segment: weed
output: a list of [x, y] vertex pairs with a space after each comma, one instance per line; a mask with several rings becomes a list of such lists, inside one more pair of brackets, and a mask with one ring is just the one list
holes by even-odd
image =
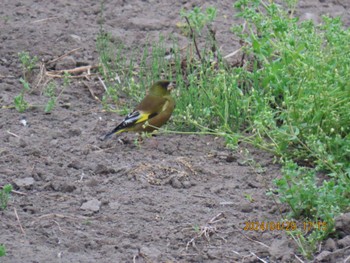
[[251, 194], [249, 194], [245, 193], [244, 196], [245, 199], [251, 203], [255, 202], [255, 201]]
[[22, 66], [23, 75], [24, 79], [27, 79], [27, 75], [30, 74], [38, 61], [38, 59], [36, 56], [32, 57], [30, 56], [29, 52], [21, 51], [23, 52], [18, 53], [18, 56]]
[[[187, 12], [183, 9], [181, 10], [180, 15], [180, 16], [184, 18], [185, 17], [189, 19], [190, 25], [194, 28], [196, 35], [200, 35], [204, 27], [213, 22], [216, 17], [217, 10], [213, 7], [208, 7], [203, 13], [200, 7], [194, 7], [193, 10], [187, 11]], [[184, 34], [188, 36], [190, 33], [190, 28], [187, 26], [182, 26], [185, 30]]]
[[54, 82], [49, 82], [44, 91], [44, 95], [48, 97], [49, 97], [49, 99], [45, 107], [44, 111], [48, 113], [49, 112], [51, 112], [54, 107], [56, 102], [56, 98], [55, 94], [56, 90], [56, 83]]
[[5, 246], [0, 244], [0, 257], [5, 256], [6, 255], [6, 251]]
[[6, 185], [2, 186], [4, 187], [0, 190], [0, 208], [1, 210], [5, 210], [7, 207], [8, 202], [10, 195], [11, 192], [13, 188], [12, 189], [12, 185], [8, 184]]
[[[334, 230], [334, 216], [348, 209], [350, 201], [349, 172], [350, 127], [345, 123], [350, 123], [349, 106], [349, 91], [345, 78], [350, 59], [346, 54], [350, 53], [350, 48], [347, 44], [350, 39], [350, 30], [343, 28], [338, 18], [332, 19], [324, 16], [322, 25], [316, 26], [310, 21], [301, 22], [275, 4], [265, 4], [260, 1], [242, 1], [235, 2], [235, 7], [239, 9], [239, 16], [245, 20], [245, 27], [235, 26], [232, 30], [245, 41], [244, 51], [252, 58], [245, 63], [252, 65], [253, 71], [240, 74], [238, 83], [250, 83], [250, 90], [244, 90], [243, 100], [249, 96], [254, 103], [243, 109], [248, 109], [246, 123], [253, 135], [249, 140], [258, 146], [270, 149], [283, 158], [283, 177], [275, 181], [281, 201], [286, 203], [292, 208], [291, 216], [308, 220], [321, 220], [328, 223], [325, 231], [315, 230], [307, 237], [298, 234], [298, 243], [304, 250], [306, 256], [310, 257], [316, 247], [316, 244]], [[321, 171], [328, 172], [329, 177], [321, 182], [317, 177]], [[296, 1], [284, 1], [290, 10], [294, 10]], [[313, 168], [300, 167], [290, 159], [301, 162]]]
[[20, 79], [21, 84], [22, 82], [23, 87], [21, 91], [18, 95], [14, 97], [14, 103], [16, 110], [20, 112], [24, 112], [29, 106], [28, 102], [24, 99], [24, 94], [30, 90], [30, 84], [25, 80], [21, 78]]

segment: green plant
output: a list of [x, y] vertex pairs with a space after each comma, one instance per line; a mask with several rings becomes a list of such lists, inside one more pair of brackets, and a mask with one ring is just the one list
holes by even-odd
[[30, 86], [28, 82], [25, 80], [21, 78], [20, 79], [21, 84], [22, 82], [23, 87], [21, 91], [18, 95], [14, 97], [14, 103], [16, 110], [20, 112], [24, 112], [29, 106], [28, 102], [24, 99], [24, 94], [30, 90]]
[[44, 91], [44, 95], [50, 98], [46, 104], [44, 111], [48, 113], [49, 112], [51, 112], [54, 107], [56, 103], [56, 98], [55, 94], [56, 90], [56, 83], [54, 82], [49, 82]]
[[32, 57], [30, 56], [29, 52], [28, 52], [23, 51], [18, 53], [18, 56], [22, 66], [23, 76], [25, 80], [28, 73], [29, 74], [30, 74], [38, 61], [38, 59], [36, 56]]
[[349, 207], [350, 199], [350, 186], [347, 180], [339, 178], [332, 178], [321, 183], [313, 169], [300, 167], [293, 162], [287, 161], [282, 168], [283, 176], [275, 181], [281, 201], [286, 203], [291, 207], [292, 211], [290, 216], [304, 221], [321, 221], [326, 225], [322, 229], [318, 228], [311, 229], [311, 233], [305, 237], [298, 236], [298, 244], [302, 250], [306, 251], [305, 254], [308, 258], [315, 250], [319, 241], [325, 239], [328, 235], [334, 231], [334, 217], [344, 211]]
[[350, 199], [347, 196], [350, 190], [350, 186], [344, 181], [331, 179], [323, 181], [320, 185], [318, 181], [315, 171], [309, 168], [300, 167], [293, 162], [287, 161], [284, 165], [282, 171], [283, 176], [275, 181], [278, 188], [281, 201], [289, 204], [292, 210], [292, 216], [298, 218], [302, 216], [303, 217], [311, 219], [319, 219], [327, 222], [332, 231], [333, 217], [338, 214], [349, 206]]
[[249, 194], [245, 193], [244, 196], [246, 200], [252, 203], [255, 201], [251, 194]]
[[55, 106], [58, 100], [63, 93], [66, 88], [67, 88], [71, 81], [69, 77], [70, 77], [70, 74], [67, 72], [65, 72], [63, 78], [63, 86], [60, 92], [56, 96], [57, 84], [57, 83], [52, 81], [48, 83], [45, 90], [44, 91], [44, 95], [48, 97], [49, 99], [46, 104], [44, 110], [47, 113], [51, 112]]
[[[246, 140], [262, 148], [269, 149], [280, 156], [282, 160], [295, 160], [311, 167], [304, 168], [290, 161], [285, 161], [283, 167], [283, 176], [275, 182], [282, 202], [287, 203], [291, 208], [293, 217], [311, 220], [324, 220], [328, 226], [325, 231], [314, 230], [308, 237], [298, 239], [301, 246], [309, 248], [308, 256], [315, 250], [316, 244], [334, 230], [334, 217], [349, 208], [350, 200], [349, 176], [350, 172], [350, 115], [348, 110], [350, 106], [348, 85], [345, 77], [348, 70], [350, 46], [346, 45], [350, 40], [350, 29], [344, 29], [339, 19], [323, 18], [323, 24], [316, 26], [310, 20], [299, 23], [297, 18], [292, 16], [296, 1], [284, 1], [285, 5], [293, 12], [289, 13], [273, 3], [267, 5], [262, 1], [236, 1], [235, 6], [239, 11], [239, 16], [245, 20], [244, 26], [234, 26], [232, 31], [246, 43], [242, 49], [248, 57], [246, 64], [252, 71], [242, 71], [237, 82], [242, 84], [243, 97], [250, 96], [253, 103], [248, 106], [246, 124], [252, 136]], [[321, 172], [330, 175], [321, 182], [318, 178]]]
[[[190, 23], [190, 24], [194, 29], [196, 33], [196, 34], [200, 35], [203, 28], [214, 21], [216, 17], [217, 11], [215, 7], [209, 6], [211, 7], [206, 8], [205, 12], [202, 12], [201, 8], [199, 7], [194, 7], [193, 10], [188, 11], [186, 12], [183, 8], [180, 12], [180, 16], [184, 18], [185, 17], [187, 18]], [[184, 34], [189, 35], [190, 30], [188, 27], [183, 27], [188, 31]]]
[[2, 210], [6, 209], [8, 202], [9, 197], [12, 190], [12, 185], [8, 184], [6, 185], [4, 185], [2, 189], [0, 191], [0, 209]]
[[6, 250], [4, 245], [0, 245], [0, 257], [7, 255], [6, 254]]

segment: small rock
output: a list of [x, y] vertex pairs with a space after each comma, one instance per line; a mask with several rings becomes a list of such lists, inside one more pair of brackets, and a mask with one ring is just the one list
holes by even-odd
[[294, 257], [294, 249], [288, 239], [275, 239], [271, 245], [269, 249], [269, 252], [271, 256], [271, 262], [291, 262]]
[[328, 238], [325, 243], [324, 248], [324, 250], [331, 251], [335, 251], [337, 248], [336, 242], [331, 238]]
[[324, 250], [326, 251], [322, 251], [319, 255], [317, 255], [314, 262], [333, 262], [329, 260], [329, 255], [333, 253], [329, 251]]
[[55, 191], [67, 193], [73, 192], [76, 188], [76, 186], [71, 184], [58, 182], [59, 181], [53, 181], [55, 182], [51, 182], [50, 187]]
[[98, 212], [100, 209], [101, 203], [100, 201], [96, 199], [91, 199], [93, 200], [90, 200], [82, 204], [82, 207], [81, 205], [80, 209], [94, 212]]
[[350, 222], [350, 212], [341, 215], [335, 218], [335, 224], [336, 232], [338, 232], [341, 238], [346, 236], [349, 235], [350, 235], [350, 226], [349, 228]]
[[171, 179], [171, 184], [173, 187], [178, 189], [183, 187], [180, 181], [175, 177]]
[[106, 166], [102, 164], [98, 164], [96, 167], [94, 172], [96, 173], [94, 174], [106, 174], [110, 173], [110, 169]]
[[249, 213], [253, 211], [253, 206], [250, 204], [241, 204], [241, 212], [245, 213]]
[[19, 146], [22, 148], [24, 148], [28, 145], [26, 141], [22, 138], [20, 138], [19, 141]]
[[15, 187], [27, 189], [30, 189], [33, 185], [35, 181], [33, 177], [28, 177], [24, 178], [20, 178], [15, 180], [14, 183]]
[[70, 163], [69, 163], [67, 167], [70, 168], [72, 168], [78, 170], [83, 168], [82, 164], [78, 161], [77, 160], [74, 160]]
[[192, 185], [190, 181], [184, 181], [182, 184], [184, 188], [190, 188]]
[[342, 239], [338, 240], [338, 242], [337, 242], [340, 248], [342, 248], [350, 246], [350, 235], [348, 236], [347, 236]]
[[55, 69], [58, 70], [63, 70], [72, 69], [76, 67], [76, 63], [75, 59], [71, 56], [68, 56], [60, 60], [56, 63]]
[[77, 35], [73, 34], [71, 34], [70, 37], [75, 41], [78, 43], [81, 43], [81, 37]]

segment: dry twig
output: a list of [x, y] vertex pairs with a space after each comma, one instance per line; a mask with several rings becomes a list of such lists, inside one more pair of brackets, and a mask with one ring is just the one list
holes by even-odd
[[253, 239], [252, 239], [246, 235], [242, 232], [240, 232], [244, 237], [251, 241], [261, 245], [267, 248], [269, 248], [269, 246], [259, 241], [257, 241]]
[[[22, 192], [14, 190], [11, 190], [11, 194], [12, 193], [20, 195], [27, 195], [27, 193]], [[3, 186], [0, 186], [1, 189], [3, 189]]]
[[202, 60], [202, 58], [200, 54], [196, 40], [195, 34], [190, 23], [188, 18], [185, 16], [186, 21], [190, 29], [193, 39], [195, 48], [198, 56], [200, 60], [201, 62]]
[[21, 231], [23, 235], [27, 235], [26, 234], [23, 228], [18, 215], [16, 208], [14, 208], [14, 212], [17, 220], [19, 224]]
[[56, 17], [54, 17], [42, 19], [36, 20], [29, 23], [33, 24], [43, 22], [50, 21], [48, 20], [53, 20], [59, 18], [57, 15]]
[[102, 101], [96, 96], [94, 92], [90, 86], [87, 82], [83, 81], [83, 83], [88, 89], [92, 97], [96, 100], [100, 102]]
[[64, 54], [57, 58], [47, 62], [46, 64], [51, 64], [57, 61], [62, 59], [67, 56], [73, 53], [82, 49], [81, 46], [80, 48], [76, 48]]
[[224, 220], [225, 220], [225, 216], [221, 211], [220, 213], [211, 219], [205, 226], [201, 226], [199, 231], [196, 236], [192, 238], [188, 243], [187, 241], [186, 249], [186, 251], [191, 244], [192, 246], [192, 247], [196, 248], [196, 246], [195, 241], [200, 238], [203, 237], [209, 242], [210, 240], [210, 236], [217, 232], [217, 229], [216, 224]]
[[251, 255], [255, 256], [258, 260], [259, 260], [264, 263], [268, 263], [268, 262], [257, 256], [255, 253], [251, 252], [250, 251]]
[[16, 134], [9, 131], [7, 131], [7, 133], [17, 138], [21, 137]]
[[[78, 67], [71, 69], [60, 70], [52, 71], [47, 71], [46, 74], [47, 76], [52, 77], [65, 77], [62, 75], [66, 73], [73, 74], [79, 73], [87, 71], [87, 74], [90, 75], [92, 75], [91, 74], [90, 70], [99, 67], [99, 65], [87, 65], [89, 66], [84, 66]], [[86, 75], [78, 76], [70, 76], [68, 77], [74, 78], [81, 77], [85, 77]]]

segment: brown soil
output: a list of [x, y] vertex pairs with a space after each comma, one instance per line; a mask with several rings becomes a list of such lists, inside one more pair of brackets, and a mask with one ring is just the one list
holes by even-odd
[[[98, 58], [95, 48], [95, 40], [99, 30], [100, 1], [36, 1], [3, 0], [0, 4], [0, 88], [0, 129], [0, 186], [11, 183], [19, 193], [12, 193], [7, 210], [0, 212], [0, 242], [6, 246], [7, 256], [0, 258], [0, 262], [299, 262], [300, 252], [285, 231], [244, 231], [245, 221], [279, 222], [287, 210], [265, 194], [280, 173], [280, 167], [274, 163], [273, 156], [245, 146], [235, 152], [228, 150], [222, 140], [210, 136], [160, 135], [146, 140], [139, 147], [132, 144], [121, 144], [116, 140], [100, 142], [97, 138], [113, 126], [115, 114], [103, 112], [101, 104], [94, 99], [86, 86], [79, 81], [74, 81], [65, 91], [58, 105], [51, 114], [45, 114], [41, 108], [31, 109], [22, 114], [8, 107], [21, 89], [20, 78], [22, 74], [17, 52], [28, 51], [46, 62], [76, 48], [82, 48], [63, 62], [56, 63], [56, 69], [72, 66], [97, 64]], [[104, 29], [111, 33], [116, 42], [122, 42], [131, 49], [143, 47], [148, 39], [171, 34], [185, 41], [176, 28], [181, 7], [190, 8], [201, 1], [121, 1], [106, 1]], [[298, 16], [320, 20], [320, 14], [341, 15], [346, 26], [350, 24], [350, 2], [346, 0], [306, 0], [299, 3]], [[323, 243], [316, 255], [319, 262], [343, 262], [350, 254], [350, 245], [349, 216], [342, 216], [338, 228], [343, 230], [338, 238], [330, 239]], [[233, 51], [239, 45], [230, 32], [230, 26], [234, 23], [232, 1], [206, 1], [206, 5], [214, 5], [218, 8], [217, 39], [225, 55]], [[37, 102], [42, 90], [35, 90], [26, 98], [32, 103]], [[93, 89], [103, 91], [102, 87], [92, 83]]]

